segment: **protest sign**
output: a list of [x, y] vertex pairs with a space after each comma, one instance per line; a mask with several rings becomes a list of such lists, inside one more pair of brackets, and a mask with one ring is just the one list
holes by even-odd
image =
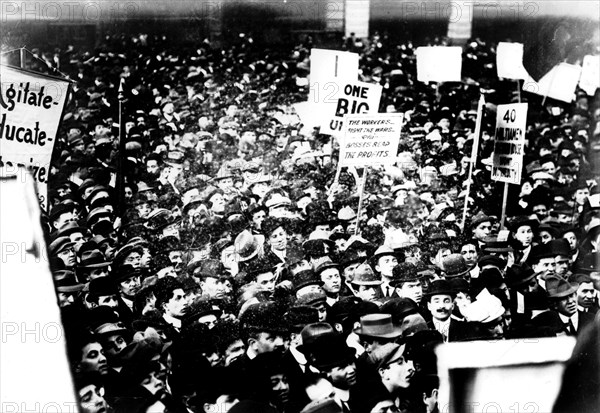
[[328, 116], [322, 120], [320, 133], [327, 134], [340, 138], [343, 134], [343, 130], [344, 116], [350, 114], [373, 114], [378, 112], [382, 89], [381, 85], [372, 84], [355, 81], [342, 84], [341, 93], [334, 108], [327, 108], [327, 112]]
[[332, 113], [335, 109], [341, 90], [340, 84], [349, 81], [356, 81], [358, 77], [358, 69], [359, 55], [355, 53], [323, 49], [311, 49], [310, 66], [309, 92], [308, 101], [311, 106], [311, 110], [318, 126], [324, 121], [326, 114]]
[[473, 13], [461, 13], [459, 6], [450, 6], [448, 7], [455, 12], [449, 14], [448, 24], [447, 37], [452, 40], [452, 44], [457, 45], [461, 45], [466, 43], [466, 41], [472, 37]]
[[16, 171], [18, 166], [24, 167], [31, 172], [37, 184], [39, 200], [43, 209], [47, 208], [47, 183], [49, 175], [51, 156], [57, 136], [57, 132], [68, 93], [69, 82], [64, 80], [7, 66], [0, 66], [0, 109], [0, 167], [10, 174], [11, 170]]
[[515, 103], [517, 104], [498, 105], [493, 157], [492, 174], [491, 179], [502, 182], [516, 184], [520, 184], [523, 161], [523, 156], [525, 148], [525, 134], [527, 111], [528, 105], [525, 103]]
[[355, 0], [351, 1], [345, 2], [344, 12], [345, 16], [345, 36], [349, 37], [353, 34], [358, 38], [367, 38], [369, 35], [370, 2], [369, 0], [368, 0]]
[[513, 43], [501, 42], [498, 44], [496, 57], [497, 73], [499, 78], [512, 79], [527, 79], [529, 76], [523, 64], [523, 44], [519, 43]]
[[590, 96], [593, 96], [595, 93], [597, 88], [600, 87], [600, 55], [588, 55], [584, 57], [582, 66], [581, 77], [579, 82], [579, 86]]
[[423, 82], [432, 82], [461, 81], [462, 59], [462, 47], [444, 47], [436, 46], [434, 47], [420, 47], [416, 49], [417, 65], [417, 80]]
[[581, 66], [564, 63], [561, 63], [553, 67], [553, 68], [537, 82], [531, 78], [523, 84], [523, 90], [529, 92], [542, 96], [548, 97], [568, 103], [572, 102], [575, 95], [575, 90], [580, 78], [581, 72]]
[[344, 134], [340, 144], [340, 155], [339, 162], [341, 166], [365, 166], [383, 164], [390, 165], [395, 164], [403, 118], [403, 113], [390, 114], [354, 115], [344, 116]]

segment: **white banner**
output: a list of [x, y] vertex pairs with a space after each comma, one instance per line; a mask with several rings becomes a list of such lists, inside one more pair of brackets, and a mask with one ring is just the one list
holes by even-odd
[[523, 64], [523, 44], [519, 43], [514, 43], [500, 42], [497, 47], [496, 61], [498, 77], [508, 79], [521, 79], [523, 80], [528, 79], [529, 75]]
[[344, 116], [350, 114], [377, 114], [382, 92], [382, 86], [357, 81], [340, 84], [340, 95], [334, 108], [327, 108], [326, 116], [322, 122], [320, 132], [324, 134], [329, 134], [339, 138], [343, 136], [343, 130]]
[[454, 81], [461, 82], [462, 58], [462, 47], [446, 47], [436, 46], [434, 47], [418, 47], [416, 51], [417, 63], [417, 80], [423, 82], [431, 82], [429, 81], [439, 82]]
[[340, 144], [340, 154], [339, 161], [342, 166], [361, 166], [381, 164], [392, 165], [396, 162], [403, 117], [402, 112], [392, 114], [350, 115], [344, 116], [344, 134]]
[[515, 184], [520, 184], [525, 143], [526, 122], [528, 103], [517, 103], [515, 104], [498, 105], [493, 157], [492, 174], [492, 179], [497, 181]]
[[43, 209], [47, 209], [47, 183], [49, 175], [52, 151], [57, 137], [57, 132], [68, 93], [69, 83], [63, 80], [7, 66], [0, 66], [0, 165], [7, 174], [16, 173], [17, 166], [22, 166], [31, 172], [36, 182], [40, 204]]

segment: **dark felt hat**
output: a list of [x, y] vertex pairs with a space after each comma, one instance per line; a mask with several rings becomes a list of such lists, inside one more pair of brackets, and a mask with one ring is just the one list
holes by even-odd
[[444, 258], [442, 263], [445, 274], [447, 278], [450, 278], [463, 276], [469, 272], [469, 269], [464, 258], [461, 254], [455, 253], [451, 254]]
[[50, 255], [54, 255], [54, 256], [67, 249], [72, 247], [76, 244], [75, 243], [71, 241], [69, 237], [65, 236], [63, 236], [56, 239], [49, 245], [48, 249], [50, 253]]
[[531, 231], [536, 231], [540, 223], [538, 219], [530, 217], [531, 216], [521, 215], [522, 216], [517, 216], [508, 221], [508, 227], [512, 232], [516, 232], [520, 226], [528, 226], [533, 230]]
[[392, 271], [393, 277], [389, 284], [393, 287], [395, 287], [402, 283], [406, 282], [410, 282], [419, 281], [422, 277], [417, 273], [417, 268], [414, 264], [407, 262], [402, 262], [395, 266]]
[[109, 260], [108, 262], [102, 252], [96, 249], [83, 252], [80, 263], [79, 262], [78, 268], [87, 268], [91, 269], [98, 268], [103, 268], [108, 266], [111, 264]]
[[515, 264], [507, 268], [506, 273], [505, 279], [506, 283], [509, 288], [516, 288], [525, 284], [532, 280], [536, 275], [533, 269], [529, 266], [525, 264], [521, 265], [519, 264]]
[[405, 317], [409, 315], [419, 313], [419, 308], [417, 304], [411, 299], [402, 297], [389, 300], [382, 305], [380, 309], [382, 312], [390, 314], [392, 317], [392, 322], [396, 324], [400, 324]]
[[89, 294], [96, 297], [112, 295], [119, 295], [119, 290], [118, 285], [114, 279], [107, 277], [102, 277], [91, 280], [89, 286]]
[[509, 244], [508, 240], [500, 240], [496, 237], [487, 237], [483, 240], [484, 244], [482, 247], [482, 251], [485, 253], [493, 253], [510, 252], [514, 250]]
[[283, 318], [279, 307], [273, 302], [267, 301], [253, 304], [249, 306], [240, 318], [240, 324], [243, 329], [251, 329], [270, 332], [279, 332], [284, 333], [287, 329], [283, 322]]
[[375, 286], [382, 284], [382, 280], [376, 275], [371, 267], [366, 263], [362, 263], [355, 269], [354, 273], [354, 277], [351, 283], [356, 285]]
[[360, 336], [389, 339], [396, 338], [402, 334], [401, 328], [394, 325], [390, 314], [384, 313], [369, 314], [360, 318], [360, 327], [353, 331]]
[[571, 257], [571, 251], [569, 242], [563, 238], [558, 238], [560, 239], [555, 239], [548, 242], [548, 246], [553, 256], [558, 256]]
[[546, 289], [548, 293], [549, 298], [563, 298], [568, 296], [576, 292], [578, 288], [578, 284], [569, 282], [562, 277], [554, 276], [548, 276], [545, 281], [546, 285]]
[[284, 318], [287, 325], [291, 326], [294, 330], [302, 330], [306, 325], [318, 322], [319, 320], [318, 310], [310, 306], [302, 306], [298, 305], [292, 307], [284, 314]]
[[292, 282], [296, 290], [296, 291], [306, 286], [311, 285], [316, 285], [320, 286], [324, 283], [316, 275], [312, 270], [303, 270], [293, 275]]
[[341, 367], [355, 361], [355, 357], [356, 350], [349, 347], [346, 343], [345, 336], [337, 333], [331, 333], [322, 335], [316, 338], [313, 348], [313, 364], [321, 371], [326, 371], [335, 367]]
[[436, 295], [447, 295], [454, 296], [455, 294], [449, 281], [441, 279], [442, 280], [436, 280], [432, 281], [426, 294], [430, 298]]

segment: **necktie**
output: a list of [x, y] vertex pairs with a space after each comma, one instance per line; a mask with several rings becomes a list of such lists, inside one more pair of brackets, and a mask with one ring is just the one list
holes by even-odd
[[568, 332], [572, 335], [576, 335], [576, 331], [571, 319], [570, 318], [567, 324], [566, 322], [566, 327]]

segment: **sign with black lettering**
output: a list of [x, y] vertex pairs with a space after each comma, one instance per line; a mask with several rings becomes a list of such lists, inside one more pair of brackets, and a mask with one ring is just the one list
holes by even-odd
[[498, 105], [497, 112], [497, 118], [495, 134], [492, 171], [492, 179], [497, 181], [515, 184], [520, 184], [523, 162], [523, 158], [525, 145], [526, 122], [528, 103], [517, 103], [515, 104]]
[[391, 165], [396, 162], [403, 117], [403, 113], [359, 115], [345, 115], [344, 120], [344, 134], [340, 141], [340, 156], [339, 161], [342, 166], [361, 166], [386, 164]]
[[358, 77], [359, 59], [359, 55], [356, 53], [334, 50], [322, 49], [311, 49], [310, 62], [310, 76], [308, 101], [311, 106], [311, 115], [315, 120], [317, 126], [323, 123], [328, 114], [334, 110], [341, 92], [341, 85], [345, 82], [351, 81], [356, 81]]
[[354, 114], [376, 114], [379, 108], [379, 104], [382, 92], [382, 86], [358, 81], [341, 83], [341, 92], [335, 107], [335, 111], [332, 115], [325, 118], [321, 125], [320, 133], [329, 134], [339, 138], [343, 136], [343, 130], [344, 116]]
[[20, 165], [31, 172], [37, 184], [38, 194], [42, 208], [47, 208], [47, 184], [53, 147], [57, 137], [57, 132], [68, 93], [69, 83], [62, 80], [8, 66], [0, 66], [0, 167], [8, 174], [15, 173]]

